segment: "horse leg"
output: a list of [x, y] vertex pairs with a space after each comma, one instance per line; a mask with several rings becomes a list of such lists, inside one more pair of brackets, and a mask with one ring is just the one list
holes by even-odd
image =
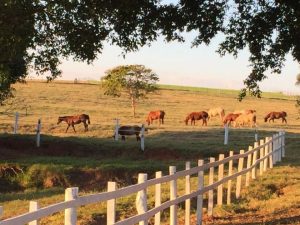
[[72, 125], [73, 129], [76, 134], [75, 128], [73, 123]]
[[68, 130], [70, 126], [70, 125], [69, 123], [65, 132], [66, 134]]
[[141, 139], [139, 135], [140, 134], [136, 134], [136, 137], [137, 141], [140, 141]]
[[284, 121], [287, 125], [287, 120], [284, 118], [282, 118], [282, 124]]
[[88, 124], [86, 122], [82, 122], [84, 123], [85, 131], [88, 131]]

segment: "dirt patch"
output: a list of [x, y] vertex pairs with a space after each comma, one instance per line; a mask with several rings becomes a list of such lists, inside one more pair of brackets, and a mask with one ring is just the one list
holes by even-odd
[[118, 185], [128, 185], [136, 183], [136, 178], [137, 174], [134, 172], [127, 172], [123, 170], [116, 170], [102, 171], [98, 169], [88, 169], [82, 170], [74, 169], [70, 171], [69, 170], [68, 175], [69, 181], [72, 187], [73, 186], [77, 186], [81, 190], [89, 191], [90, 190], [102, 190], [107, 187], [107, 182], [110, 181], [114, 181], [118, 183]]
[[182, 159], [182, 156], [179, 155], [178, 152], [170, 150], [171, 149], [159, 149], [161, 150], [151, 151], [152, 150], [148, 151], [145, 152], [145, 156], [147, 159], [160, 160], [166, 161], [173, 160]]

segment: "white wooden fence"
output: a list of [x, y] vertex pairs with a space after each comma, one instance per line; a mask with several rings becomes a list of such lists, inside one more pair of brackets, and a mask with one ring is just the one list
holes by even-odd
[[[0, 221], [0, 225], [13, 225], [24, 224], [37, 225], [40, 219], [60, 211], [65, 211], [65, 225], [75, 225], [77, 220], [77, 213], [76, 208], [88, 204], [102, 202], [107, 202], [107, 225], [123, 225], [136, 224], [145, 225], [150, 218], [154, 217], [155, 225], [160, 225], [161, 213], [163, 210], [170, 209], [170, 225], [177, 225], [177, 205], [185, 201], [185, 224], [190, 225], [191, 203], [192, 197], [197, 199], [196, 219], [198, 225], [202, 224], [203, 208], [203, 194], [208, 192], [208, 201], [207, 212], [209, 216], [213, 215], [214, 194], [214, 190], [217, 189], [217, 205], [223, 205], [223, 199], [227, 199], [227, 204], [231, 204], [232, 195], [235, 194], [235, 198], [239, 198], [243, 186], [249, 186], [250, 181], [261, 175], [278, 162], [285, 156], [285, 132], [280, 132], [271, 137], [267, 137], [259, 142], [255, 142], [253, 147], [249, 146], [248, 151], [240, 150], [239, 154], [234, 155], [232, 150], [227, 158], [221, 153], [217, 162], [214, 158], [210, 158], [210, 162], [205, 164], [203, 160], [198, 160], [198, 166], [191, 168], [190, 162], [186, 162], [186, 170], [176, 172], [176, 166], [170, 166], [169, 171], [169, 175], [162, 176], [162, 172], [156, 172], [156, 178], [147, 181], [147, 174], [139, 174], [138, 180], [138, 184], [119, 189], [118, 190], [115, 182], [108, 182], [108, 188], [107, 192], [94, 194], [83, 196], [78, 196], [78, 188], [68, 188], [65, 192], [65, 201], [39, 209], [37, 202], [30, 202], [30, 212], [11, 218]], [[116, 214], [116, 199], [135, 193], [137, 194], [136, 203], [137, 214], [121, 221], [117, 221]], [[149, 210], [147, 207], [147, 188], [155, 184], [155, 206]], [[161, 194], [161, 184], [168, 182], [170, 185], [170, 199], [162, 203]], [[180, 178], [185, 178], [185, 194], [178, 197], [177, 188], [177, 180]], [[195, 191], [191, 192], [191, 175], [198, 174], [197, 187]], [[204, 186], [204, 173], [209, 169], [209, 183]], [[214, 180], [214, 168], [218, 166], [218, 179]], [[233, 187], [232, 179], [236, 179], [235, 193], [232, 193]], [[224, 174], [224, 166], [228, 164], [228, 171]], [[237, 167], [235, 170], [233, 161], [238, 160]], [[4, 210], [0, 205], [0, 213]], [[223, 192], [226, 184], [227, 191]], [[243, 176], [245, 182], [242, 183]], [[222, 195], [227, 192], [227, 196]]]

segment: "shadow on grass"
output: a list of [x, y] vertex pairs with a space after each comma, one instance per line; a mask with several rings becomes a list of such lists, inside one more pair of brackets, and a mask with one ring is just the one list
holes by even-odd
[[[110, 160], [119, 163], [124, 160], [131, 163], [135, 163], [147, 160], [163, 162], [169, 162], [200, 159], [205, 159], [211, 157], [216, 157], [220, 154], [228, 155], [230, 150], [237, 153], [242, 149], [247, 151], [249, 145], [253, 146], [255, 141], [255, 129], [229, 129], [229, 141], [228, 145], [224, 145], [224, 130], [220, 128], [211, 129], [187, 126], [185, 131], [170, 131], [160, 130], [158, 132], [152, 128], [145, 136], [145, 151], [140, 151], [140, 142], [137, 142], [133, 136], [126, 139], [126, 141], [115, 141], [110, 137], [82, 137], [78, 136], [60, 137], [48, 135], [41, 135], [41, 146], [37, 149], [35, 135], [22, 135], [4, 134], [0, 135], [0, 162], [20, 162], [28, 160], [28, 162], [33, 163], [35, 157], [42, 161], [49, 163], [53, 160], [53, 164], [58, 163], [71, 165], [77, 162], [83, 165], [88, 165], [90, 161], [94, 166], [100, 161]], [[300, 138], [299, 134], [287, 133], [286, 139], [287, 159], [291, 155], [296, 155], [295, 147], [299, 146]], [[276, 132], [265, 130], [257, 130], [258, 139], [273, 135]], [[62, 161], [55, 159], [55, 157], [67, 159]], [[293, 162], [298, 165], [297, 160]]]
[[[218, 218], [214, 218], [213, 222], [211, 223], [206, 223], [209, 224], [220, 224], [227, 225], [225, 224], [232, 225], [257, 225], [261, 224], [266, 225], [278, 225], [278, 224], [282, 225], [286, 224], [287, 225], [294, 224], [298, 224], [300, 220], [300, 215], [297, 215], [293, 216], [276, 219], [272, 219], [272, 221], [267, 221], [263, 218], [255, 218], [256, 221], [250, 222], [246, 222], [244, 217], [239, 219], [244, 222], [236, 222], [232, 220], [234, 219], [229, 217], [225, 218], [223, 217], [219, 219], [223, 221], [220, 223], [218, 223]], [[228, 223], [226, 222], [228, 219]], [[236, 220], [236, 217], [235, 218]]]
[[51, 188], [53, 189], [35, 190], [29, 190], [25, 192], [8, 193], [0, 195], [0, 203], [2, 202], [16, 200], [16, 199], [21, 200], [27, 200], [27, 201], [39, 199], [39, 198], [52, 197], [53, 195], [62, 194], [64, 193], [64, 189], [62, 188]]

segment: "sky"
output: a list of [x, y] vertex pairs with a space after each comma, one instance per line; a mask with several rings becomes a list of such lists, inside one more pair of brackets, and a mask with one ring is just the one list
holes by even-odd
[[[239, 89], [243, 87], [243, 81], [247, 76], [251, 70], [248, 60], [249, 54], [247, 50], [242, 51], [236, 59], [231, 55], [220, 57], [216, 51], [221, 40], [219, 37], [215, 38], [209, 46], [203, 45], [191, 49], [192, 35], [187, 35], [187, 41], [184, 43], [173, 42], [167, 43], [160, 39], [152, 44], [150, 47], [142, 47], [139, 51], [132, 53], [128, 53], [124, 58], [120, 48], [106, 44], [102, 53], [91, 65], [83, 62], [75, 62], [72, 60], [64, 60], [60, 67], [63, 76], [58, 79], [67, 80], [73, 80], [76, 78], [79, 80], [99, 80], [105, 73], [105, 71], [119, 65], [141, 64], [153, 70], [160, 78], [159, 84], [168, 84], [188, 86], [233, 89]], [[279, 91], [291, 93], [300, 93], [300, 88], [295, 86], [296, 76], [300, 71], [300, 63], [294, 62], [289, 54], [287, 60], [281, 74], [273, 74], [267, 73], [268, 78], [260, 84], [262, 91]]]
[[[216, 52], [218, 45], [222, 40], [222, 36], [218, 36], [214, 38], [209, 46], [203, 45], [191, 49], [191, 43], [194, 37], [194, 33], [189, 33], [184, 35], [186, 42], [182, 43], [175, 42], [167, 43], [161, 38], [152, 43], [150, 47], [147, 46], [134, 53], [129, 53], [123, 58], [121, 49], [117, 47], [106, 44], [102, 53], [92, 65], [88, 65], [83, 62], [75, 62], [72, 60], [63, 60], [61, 65], [62, 75], [59, 79], [66, 80], [73, 80], [76, 78], [80, 80], [99, 80], [107, 70], [120, 65], [141, 64], [153, 70], [160, 78], [159, 84], [168, 84], [199, 87], [207, 87], [225, 89], [239, 89], [244, 87], [243, 81], [251, 71], [248, 60], [250, 53], [246, 50], [241, 51], [236, 59], [231, 54], [221, 57]], [[292, 60], [291, 55], [287, 55], [287, 60], [281, 74], [273, 74], [267, 73], [268, 78], [260, 83], [261, 90], [266, 91], [281, 91], [287, 93], [296, 94], [300, 94], [300, 87], [295, 86], [296, 77], [300, 72], [300, 64]], [[175, 3], [177, 0], [162, 0], [166, 3]]]

